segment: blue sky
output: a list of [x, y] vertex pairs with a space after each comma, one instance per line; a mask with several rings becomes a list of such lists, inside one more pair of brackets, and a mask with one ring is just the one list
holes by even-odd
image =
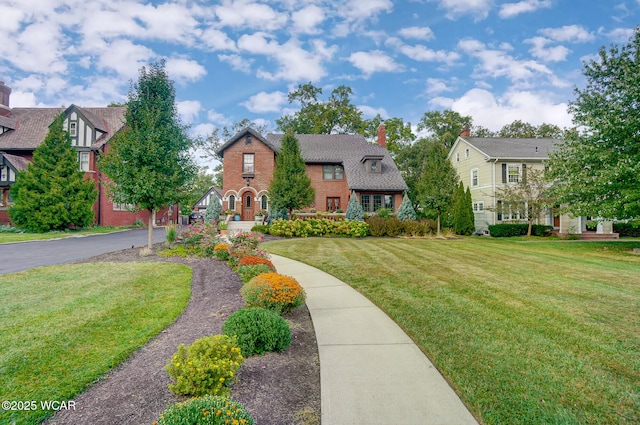
[[296, 110], [298, 105], [287, 103], [287, 93], [307, 81], [323, 89], [323, 99], [338, 85], [348, 85], [355, 91], [352, 100], [366, 116], [399, 117], [415, 125], [426, 110], [451, 109], [474, 118], [474, 123], [495, 130], [517, 119], [536, 124], [547, 122], [563, 127], [572, 125], [565, 106], [573, 97], [573, 87], [583, 87], [582, 61], [594, 57], [601, 46], [626, 43], [640, 20], [640, 0], [424, 0], [402, 1], [380, 0], [282, 0], [278, 1], [234, 0], [211, 1], [197, 0], [0, 0], [0, 79], [13, 89], [10, 106], [103, 106], [111, 102], [125, 102], [130, 80], [136, 80], [139, 67], [165, 57], [170, 78], [174, 80], [180, 114], [195, 134], [206, 135], [216, 127], [227, 126], [245, 117], [275, 127], [276, 118]]

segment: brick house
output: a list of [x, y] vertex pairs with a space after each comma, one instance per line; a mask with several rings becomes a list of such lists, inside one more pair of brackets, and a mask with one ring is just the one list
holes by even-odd
[[[70, 133], [73, 148], [77, 151], [79, 170], [85, 172], [85, 178], [94, 180], [98, 194], [97, 200], [94, 206], [95, 224], [105, 226], [122, 226], [134, 224], [138, 220], [144, 223], [148, 223], [148, 211], [133, 211], [127, 206], [111, 202], [104, 184], [106, 178], [97, 167], [97, 158], [99, 154], [108, 152], [109, 141], [124, 125], [126, 107], [81, 107], [74, 105], [64, 108], [9, 108], [10, 88], [0, 81], [0, 224], [6, 224], [10, 222], [7, 211], [11, 201], [9, 189], [15, 182], [17, 172], [26, 169], [36, 148], [44, 141], [56, 116], [62, 113], [64, 117], [64, 129]], [[156, 224], [164, 224], [177, 221], [179, 209], [173, 206], [156, 213]]]
[[[324, 211], [335, 212], [339, 210], [346, 211], [351, 192], [355, 191], [365, 212], [372, 213], [381, 208], [388, 208], [396, 212], [402, 201], [403, 193], [409, 189], [386, 148], [386, 135], [384, 125], [378, 129], [378, 144], [369, 144], [362, 135], [332, 135], [303, 134], [295, 135], [299, 143], [301, 154], [306, 164], [308, 174], [315, 189], [315, 200], [311, 206], [319, 212]], [[254, 214], [260, 211], [270, 211], [268, 188], [275, 167], [276, 157], [281, 147], [283, 134], [268, 134], [264, 137], [253, 129], [248, 128], [241, 131], [222, 145], [216, 152], [223, 160], [223, 185], [222, 192], [223, 210], [229, 209], [238, 212], [244, 221], [253, 220]]]

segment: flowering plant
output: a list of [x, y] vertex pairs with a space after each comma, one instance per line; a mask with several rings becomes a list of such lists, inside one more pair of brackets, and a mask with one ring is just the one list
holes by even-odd
[[230, 398], [217, 396], [204, 396], [206, 397], [197, 398], [171, 405], [162, 413], [159, 421], [152, 424], [155, 425], [167, 425], [190, 424], [213, 425], [221, 425], [225, 424], [234, 425], [253, 425], [254, 421], [250, 414], [242, 404]]
[[258, 244], [262, 241], [261, 235], [255, 232], [244, 232], [240, 231], [232, 235], [227, 237], [231, 243], [230, 252], [231, 259], [232, 258], [236, 264], [241, 258], [248, 255], [262, 257], [267, 257], [266, 252], [258, 248]]
[[300, 306], [305, 302], [306, 296], [304, 290], [295, 278], [275, 273], [263, 273], [253, 278], [242, 287], [241, 293], [247, 307], [260, 307], [272, 310], [279, 314], [284, 314]]

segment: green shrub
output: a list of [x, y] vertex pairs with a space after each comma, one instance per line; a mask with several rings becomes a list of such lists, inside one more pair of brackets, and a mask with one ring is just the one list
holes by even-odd
[[254, 421], [250, 414], [242, 404], [230, 398], [217, 396], [204, 396], [206, 397], [192, 399], [184, 402], [171, 405], [162, 413], [157, 425], [223, 425], [227, 424], [248, 425], [253, 425]]
[[304, 290], [295, 278], [275, 273], [265, 273], [255, 277], [245, 284], [241, 289], [241, 293], [247, 307], [262, 307], [274, 311], [279, 314], [283, 314], [288, 312], [303, 305], [306, 297]]
[[229, 247], [227, 244], [221, 243], [214, 246], [214, 253], [215, 257], [221, 260], [226, 261], [229, 259], [230, 255], [229, 251]]
[[366, 223], [367, 223], [369, 227], [370, 235], [376, 237], [386, 236], [386, 221], [384, 218], [377, 216], [371, 216], [366, 219]]
[[404, 232], [404, 226], [402, 221], [395, 217], [390, 217], [385, 219], [385, 224], [386, 234], [391, 237], [396, 237], [400, 235], [400, 234]]
[[623, 222], [613, 222], [613, 231], [619, 234], [620, 237], [640, 237], [640, 221], [636, 220], [635, 221]]
[[338, 236], [363, 237], [369, 235], [369, 229], [365, 222], [352, 221], [309, 218], [310, 219], [282, 220], [275, 220], [270, 227], [269, 231], [271, 235], [277, 236], [292, 237], [325, 236]]
[[192, 396], [211, 395], [228, 395], [229, 391], [228, 385], [232, 382], [235, 373], [244, 360], [235, 338], [224, 335], [215, 335], [201, 338], [195, 341], [189, 346], [180, 345], [177, 351], [164, 367], [175, 382], [169, 385], [169, 389], [176, 394]]
[[378, 216], [384, 218], [389, 218], [391, 215], [391, 209], [387, 208], [380, 208], [374, 213]]
[[[490, 235], [493, 237], [504, 237], [523, 236], [527, 235], [528, 229], [528, 223], [506, 223], [504, 224], [488, 225]], [[532, 236], [544, 236], [550, 233], [554, 226], [540, 225], [532, 225]]]
[[264, 264], [256, 264], [252, 265], [238, 265], [237, 272], [244, 283], [246, 283], [255, 277], [261, 274], [265, 273], [269, 273], [273, 271], [268, 265]]
[[184, 258], [191, 255], [197, 255], [199, 252], [199, 250], [195, 248], [188, 248], [184, 245], [176, 245], [159, 251], [158, 255], [161, 257], [167, 257], [178, 256]]
[[171, 244], [175, 242], [177, 238], [177, 225], [173, 224], [170, 224], [165, 227], [166, 233], [166, 242], [167, 244]]
[[255, 232], [263, 234], [269, 234], [269, 226], [267, 225], [254, 225], [251, 229], [252, 232]]
[[275, 312], [264, 308], [255, 307], [238, 310], [231, 315], [223, 325], [222, 330], [224, 334], [236, 337], [243, 356], [247, 357], [256, 354], [260, 355], [266, 352], [283, 352], [292, 342], [290, 330], [286, 321], [279, 315]]

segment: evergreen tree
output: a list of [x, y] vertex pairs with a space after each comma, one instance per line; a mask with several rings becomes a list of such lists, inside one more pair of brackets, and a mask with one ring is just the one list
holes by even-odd
[[403, 200], [397, 212], [397, 216], [401, 221], [414, 220], [416, 219], [416, 214], [412, 204], [406, 192], [403, 197]]
[[364, 221], [364, 212], [359, 202], [355, 191], [352, 191], [345, 216], [347, 220], [354, 221]]
[[469, 188], [465, 191], [463, 183], [460, 181], [456, 194], [456, 199], [455, 203], [453, 224], [455, 234], [470, 236], [475, 230], [474, 217], [472, 207], [471, 193]]
[[13, 223], [17, 226], [36, 232], [44, 232], [52, 230], [60, 230], [72, 227], [86, 227], [93, 223], [94, 216], [93, 207], [97, 194], [93, 180], [84, 180], [84, 173], [80, 171], [76, 151], [72, 148], [69, 133], [63, 130], [63, 116], [59, 115], [50, 127], [49, 132], [43, 143], [34, 152], [32, 162], [27, 169], [19, 172], [15, 183], [11, 188], [11, 194], [15, 204], [7, 211]]
[[211, 222], [219, 220], [222, 207], [219, 199], [217, 195], [213, 194], [211, 196], [210, 202], [205, 212], [205, 218], [204, 216], [205, 222]]
[[311, 180], [306, 173], [306, 166], [300, 152], [298, 141], [291, 131], [287, 131], [282, 140], [281, 148], [276, 157], [276, 163], [272, 179], [269, 188], [269, 195], [272, 207], [272, 211], [278, 211], [285, 209], [291, 214], [292, 210], [302, 208], [310, 205], [315, 200], [315, 191], [311, 184]]
[[169, 80], [164, 68], [165, 62], [150, 64], [148, 71], [144, 66], [140, 71], [138, 83], [133, 85], [128, 95], [125, 129], [118, 133], [111, 141], [106, 155], [101, 158], [100, 168], [110, 180], [109, 184], [111, 196], [115, 202], [134, 205], [149, 212], [148, 235], [148, 247], [152, 248], [153, 212], [169, 205], [183, 201], [187, 196], [190, 184], [196, 175], [197, 169], [191, 159], [189, 151], [193, 144], [178, 116], [173, 82]]

